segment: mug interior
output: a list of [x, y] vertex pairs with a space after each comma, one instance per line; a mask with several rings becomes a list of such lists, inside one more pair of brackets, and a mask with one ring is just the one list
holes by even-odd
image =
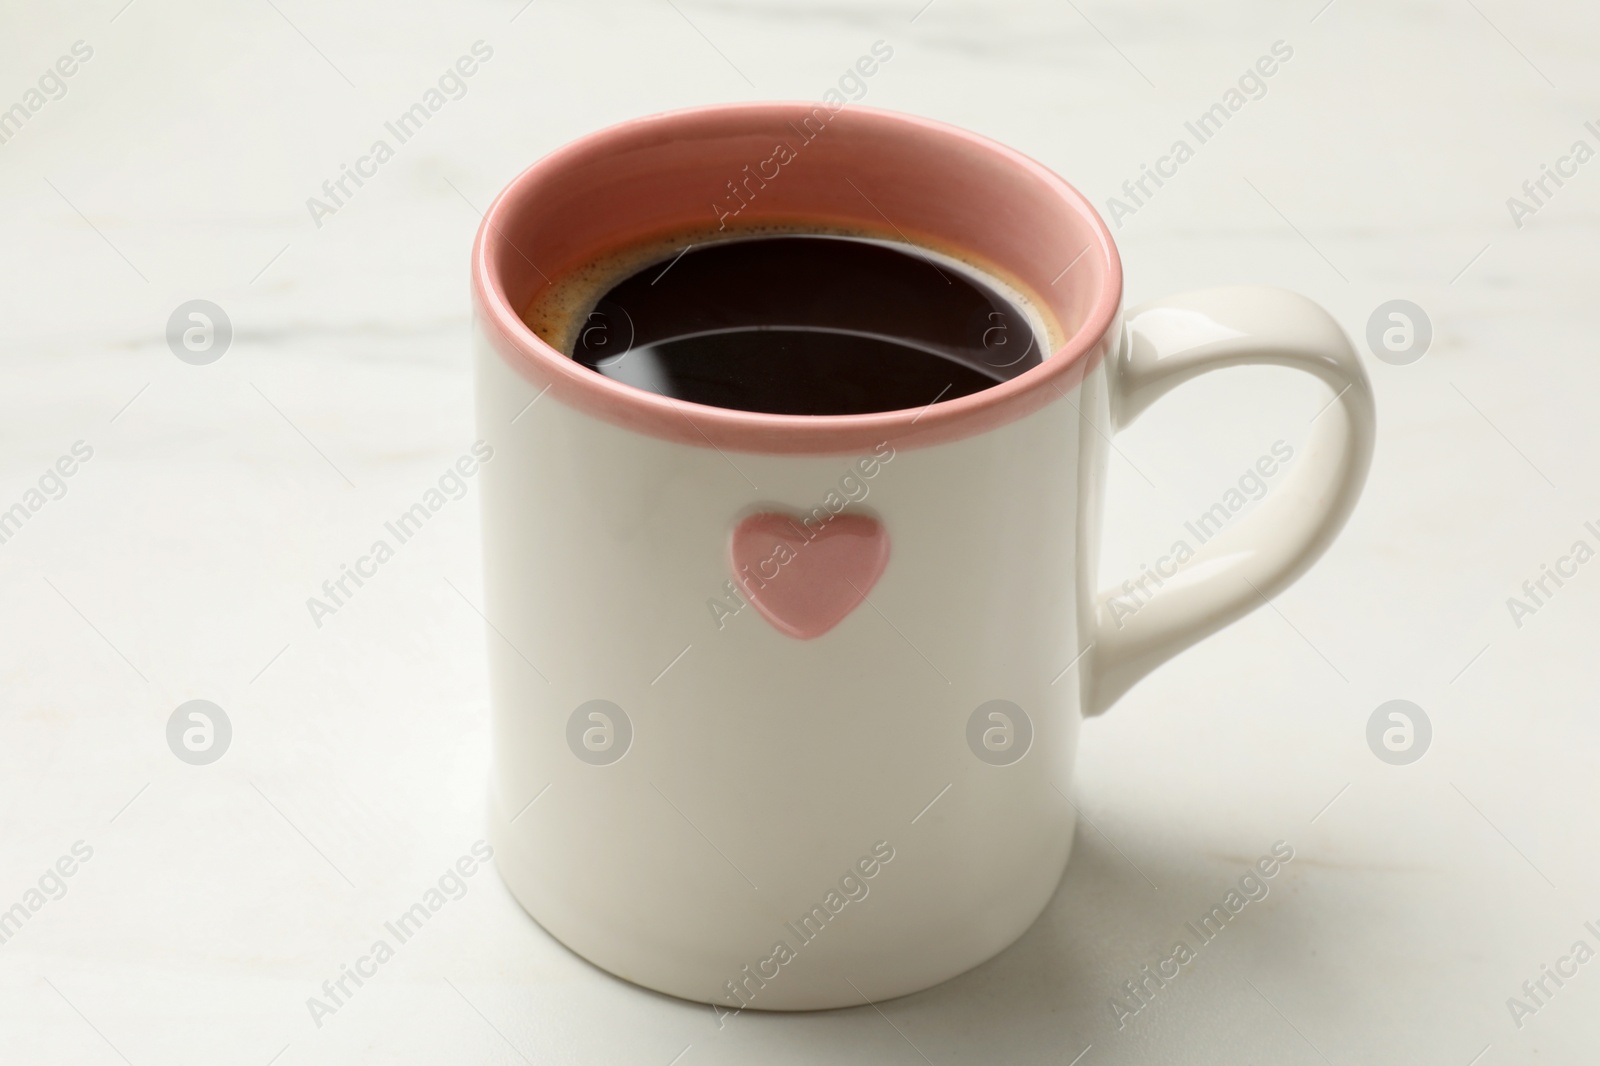
[[[486, 215], [474, 253], [474, 291], [480, 316], [497, 348], [538, 385], [558, 386], [557, 395], [586, 410], [694, 443], [702, 433], [717, 444], [759, 450], [849, 450], [841, 420], [880, 440], [889, 428], [921, 440], [946, 439], [1027, 413], [1047, 398], [1027, 395], [1098, 358], [1122, 294], [1120, 262], [1108, 231], [1089, 203], [1065, 181], [1024, 155], [967, 131], [911, 116], [848, 105], [836, 112], [821, 104], [772, 103], [716, 106], [637, 119], [577, 140], [533, 165], [504, 191]], [[541, 286], [617, 251], [674, 233], [806, 224], [889, 234], [975, 263], [1017, 286], [1051, 319], [1064, 340], [1041, 365], [1001, 385], [936, 405], [912, 427], [906, 412], [832, 416], [768, 415], [669, 401], [594, 374], [543, 342], [520, 318]], [[666, 427], [683, 419], [662, 404], [691, 409], [711, 427], [687, 434]]]

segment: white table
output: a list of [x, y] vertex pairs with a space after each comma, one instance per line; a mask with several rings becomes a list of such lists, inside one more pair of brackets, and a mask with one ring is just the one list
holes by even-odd
[[[0, 1058], [9, 1063], [837, 1063], [1584, 1063], [1600, 1052], [1600, 961], [1583, 966], [1517, 1027], [1505, 1003], [1600, 922], [1594, 632], [1600, 563], [1586, 564], [1518, 627], [1505, 602], [1600, 521], [1594, 471], [1600, 160], [1584, 165], [1517, 227], [1505, 202], [1600, 120], [1593, 5], [1462, 2], [1135, 5], [907, 0], [846, 5], [520, 2], [405, 7], [110, 0], [12, 11], [0, 41], [0, 108], [16, 103], [79, 39], [94, 51], [1, 147], [0, 509], [9, 508], [80, 439], [94, 452], [0, 549], [0, 909], [12, 906], [80, 840], [92, 853], [0, 948]], [[1285, 284], [1326, 304], [1359, 342], [1375, 307], [1401, 297], [1426, 309], [1435, 337], [1420, 363], [1369, 362], [1380, 403], [1380, 444], [1363, 504], [1326, 560], [1272, 605], [1167, 666], [1085, 730], [1075, 798], [1087, 817], [1059, 894], [1034, 929], [995, 961], [931, 991], [874, 1009], [733, 1019], [625, 985], [574, 957], [533, 924], [486, 870], [318, 1028], [305, 1005], [481, 835], [487, 738], [475, 499], [450, 505], [335, 616], [314, 627], [304, 602], [471, 443], [466, 260], [477, 212], [520, 167], [573, 136], [638, 113], [721, 100], [817, 97], [879, 38], [896, 49], [864, 102], [947, 119], [1017, 145], [1105, 203], [1281, 39], [1294, 56], [1119, 229], [1130, 302], [1221, 281]], [[1121, 437], [1111, 488], [1106, 581], [1133, 574], [1278, 438], [1298, 448], [1320, 401], [1290, 376], [1264, 371], [1218, 376], [1182, 391]], [[1119, 1030], [1109, 997], [1159, 958], [1278, 839], [1296, 857], [1217, 939]], [[480, 38], [494, 50], [466, 88], [318, 227], [305, 203]], [[163, 331], [174, 308], [199, 297], [225, 308], [234, 338], [220, 361], [196, 367], [173, 357]], [[234, 735], [220, 762], [186, 766], [166, 746], [168, 716], [191, 698], [224, 707]], [[1434, 735], [1421, 761], [1389, 766], [1367, 747], [1368, 716], [1392, 698], [1424, 707]]]

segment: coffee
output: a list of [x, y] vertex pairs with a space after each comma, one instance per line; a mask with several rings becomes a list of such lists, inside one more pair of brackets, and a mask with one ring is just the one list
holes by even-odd
[[597, 374], [675, 399], [732, 409], [787, 415], [845, 415], [920, 408], [982, 391], [1039, 365], [1047, 350], [1043, 324], [1006, 285], [955, 259], [896, 241], [821, 234], [754, 235], [680, 247], [611, 284], [571, 331], [565, 353]]

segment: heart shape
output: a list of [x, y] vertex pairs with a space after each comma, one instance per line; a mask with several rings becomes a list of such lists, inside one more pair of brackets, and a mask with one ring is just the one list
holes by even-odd
[[828, 514], [824, 521], [771, 512], [754, 514], [740, 522], [731, 535], [731, 560], [735, 580], [750, 603], [780, 632], [800, 640], [814, 639], [831, 630], [863, 601], [885, 569], [889, 555], [889, 537], [879, 520], [860, 514]]

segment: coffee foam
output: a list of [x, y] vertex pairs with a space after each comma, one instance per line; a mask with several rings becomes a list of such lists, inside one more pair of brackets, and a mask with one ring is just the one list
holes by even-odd
[[1013, 274], [964, 251], [909, 241], [898, 233], [863, 227], [823, 223], [812, 219], [738, 224], [721, 229], [711, 226], [677, 230], [645, 239], [599, 255], [577, 267], [561, 273], [537, 290], [520, 316], [526, 325], [541, 339], [562, 354], [571, 357], [580, 329], [602, 296], [620, 282], [656, 262], [664, 267], [687, 247], [755, 237], [801, 234], [826, 235], [884, 241], [926, 257], [951, 261], [977, 273], [1027, 314], [1036, 333], [1047, 338], [1047, 358], [1067, 341], [1066, 334], [1043, 300]]

